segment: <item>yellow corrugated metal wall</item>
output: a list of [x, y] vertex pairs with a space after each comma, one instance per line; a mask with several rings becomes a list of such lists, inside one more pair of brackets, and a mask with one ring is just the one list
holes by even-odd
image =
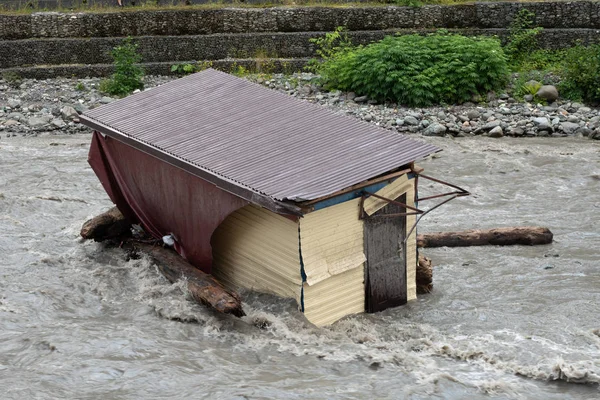
[[[303, 300], [305, 317], [317, 326], [328, 325], [347, 315], [364, 312], [365, 302], [364, 271], [365, 265], [363, 223], [359, 218], [360, 199], [355, 199], [307, 214], [297, 223], [255, 205], [249, 205], [231, 214], [213, 234], [213, 275], [230, 288], [242, 287], [296, 299], [300, 305]], [[397, 198], [406, 192], [407, 204], [414, 207], [414, 180], [402, 176], [376, 193], [387, 198]], [[406, 243], [408, 301], [416, 298], [416, 230]], [[372, 214], [388, 203], [371, 197], [364, 201], [365, 210]], [[409, 216], [406, 223], [408, 231], [415, 222], [415, 216]], [[307, 281], [302, 283], [300, 253]]]
[[227, 286], [232, 288], [241, 287], [279, 295], [285, 297], [295, 298], [300, 305], [302, 285], [301, 267], [299, 255], [298, 223], [255, 205], [248, 205], [230, 214], [214, 233], [211, 241], [213, 249], [213, 275]]
[[304, 285], [304, 312], [309, 321], [319, 326], [330, 324], [346, 315], [364, 312], [365, 300], [364, 275], [364, 256], [363, 222], [358, 218], [360, 199], [355, 199], [310, 213], [300, 220], [300, 242], [302, 259], [307, 280]]
[[313, 285], [304, 284], [304, 312], [307, 319], [314, 324], [318, 326], [322, 326], [330, 324], [347, 315], [361, 313], [365, 311], [364, 265], [357, 267], [331, 277]]

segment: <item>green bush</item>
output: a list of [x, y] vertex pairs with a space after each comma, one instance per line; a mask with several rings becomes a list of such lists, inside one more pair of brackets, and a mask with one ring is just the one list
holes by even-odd
[[170, 71], [177, 74], [182, 75], [186, 75], [202, 71], [212, 67], [213, 64], [212, 61], [199, 61], [193, 64], [189, 63], [175, 64], [171, 66]]
[[323, 67], [322, 63], [325, 63], [354, 49], [354, 47], [349, 39], [346, 27], [338, 27], [332, 32], [326, 33], [324, 37], [321, 37], [309, 39], [309, 42], [316, 44], [316, 53], [319, 59], [311, 59], [306, 67], [306, 70], [319, 73]]
[[127, 95], [137, 89], [143, 89], [144, 86], [142, 80], [144, 73], [142, 68], [136, 64], [141, 61], [141, 57], [137, 52], [137, 44], [134, 44], [132, 38], [126, 38], [121, 45], [114, 48], [111, 53], [114, 60], [115, 73], [108, 79], [101, 82], [100, 90], [108, 94], [122, 97]]
[[[533, 54], [539, 51], [538, 37], [544, 28], [538, 27], [534, 27], [534, 23], [535, 13], [522, 8], [516, 16], [510, 26], [508, 39], [504, 48], [505, 52], [509, 58], [512, 67], [518, 70], [523, 69], [522, 64], [531, 60]], [[542, 52], [536, 56], [542, 56], [546, 53]]]
[[355, 92], [380, 101], [389, 100], [412, 106], [425, 106], [437, 103], [451, 103], [467, 101], [475, 94], [483, 94], [503, 87], [508, 79], [508, 70], [506, 58], [498, 40], [494, 38], [468, 37], [450, 34], [444, 31], [425, 36], [414, 35], [398, 36], [388, 36], [379, 42], [363, 47], [339, 50], [317, 67], [325, 85], [329, 88]]
[[575, 100], [582, 100], [592, 102], [600, 101], [600, 45], [594, 45], [586, 47], [580, 44], [567, 50], [566, 52], [563, 73], [562, 71], [563, 79], [559, 88], [563, 96]]

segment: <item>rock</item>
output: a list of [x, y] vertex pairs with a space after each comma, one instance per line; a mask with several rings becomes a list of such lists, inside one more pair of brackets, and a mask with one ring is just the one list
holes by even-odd
[[576, 123], [568, 122], [562, 122], [560, 125], [561, 128], [563, 132], [570, 135], [570, 134], [574, 134], [579, 127], [580, 126]]
[[110, 97], [105, 96], [100, 99], [100, 103], [105, 104], [106, 104], [110, 103], [114, 101], [114, 99]]
[[547, 131], [552, 131], [552, 126], [549, 120], [545, 117], [535, 117], [537, 118], [533, 118], [533, 121], [537, 127], [538, 131], [549, 130]]
[[567, 121], [573, 123], [578, 123], [580, 120], [577, 116], [571, 115], [570, 114], [567, 118]]
[[13, 119], [19, 121], [25, 121], [25, 116], [21, 113], [15, 112], [13, 112], [8, 114], [8, 119]]
[[591, 112], [591, 108], [587, 107], [581, 107], [576, 111], [579, 113], [587, 113]]
[[366, 96], [359, 96], [352, 99], [357, 103], [362, 103], [367, 101], [368, 99], [368, 97]]
[[88, 110], [88, 106], [87, 108], [85, 105], [78, 103], [77, 103], [72, 106], [79, 114], [83, 113]]
[[422, 128], [426, 128], [430, 125], [430, 121], [426, 119], [423, 119], [420, 124], [421, 129]]
[[586, 127], [581, 127], [577, 129], [575, 133], [576, 135], [580, 135], [586, 137], [588, 137], [592, 131], [592, 130]]
[[70, 106], [66, 106], [62, 108], [61, 111], [62, 116], [66, 119], [74, 119], [79, 117], [79, 114], [76, 109]]
[[347, 95], [345, 96], [347, 100], [353, 100], [357, 97], [355, 93], [353, 92], [349, 92], [345, 94]]
[[525, 132], [526, 131], [522, 128], [518, 127], [514, 127], [510, 129], [509, 133], [514, 136], [523, 136]]
[[575, 110], [573, 111], [577, 111], [579, 108], [584, 107], [584, 105], [580, 103], [574, 102], [572, 102], [569, 108]]
[[299, 95], [307, 96], [311, 94], [312, 92], [312, 90], [311, 85], [302, 85], [304, 86], [300, 86], [297, 90]]
[[402, 119], [398, 119], [400, 118], [396, 119], [396, 121], [395, 121], [397, 126], [403, 126], [405, 123], [406, 122]]
[[446, 132], [447, 128], [443, 125], [438, 123], [432, 123], [424, 130], [422, 134], [425, 136], [444, 136]]
[[502, 128], [500, 126], [496, 126], [491, 130], [489, 132], [489, 137], [496, 138], [503, 137], [504, 135]]
[[537, 90], [536, 96], [542, 99], [549, 101], [553, 101], [557, 99], [558, 99], [559, 95], [556, 87], [552, 85], [542, 85], [538, 91]]
[[4, 124], [5, 127], [15, 126], [21, 124], [16, 120], [8, 119]]
[[503, 93], [498, 96], [498, 98], [501, 100], [508, 100], [510, 96], [508, 94], [504, 93]]
[[479, 111], [475, 110], [471, 110], [467, 112], [467, 117], [471, 120], [476, 120], [480, 118], [480, 114]]
[[419, 121], [413, 116], [406, 116], [404, 119], [404, 123], [407, 125], [415, 126], [419, 125]]
[[64, 128], [66, 125], [66, 124], [62, 119], [58, 118], [55, 119], [51, 121], [51, 123], [54, 126], [60, 129], [60, 128]]
[[45, 118], [35, 117], [30, 117], [27, 122], [30, 127], [35, 128], [41, 127], [47, 124], [47, 120]]
[[458, 125], [451, 123], [446, 125], [447, 129], [447, 131], [455, 136], [460, 132], [460, 128]]
[[369, 122], [373, 120], [373, 116], [371, 114], [367, 114], [363, 117], [364, 121], [365, 121]]
[[367, 104], [372, 105], [377, 105], [378, 103], [378, 101], [374, 99], [371, 99], [367, 101]]
[[485, 124], [482, 128], [484, 130], [489, 131], [501, 125], [501, 121], [497, 120], [495, 120]]
[[10, 98], [12, 99], [8, 99], [7, 105], [11, 108], [14, 109], [20, 108], [22, 102], [18, 99], [14, 99]]
[[591, 139], [600, 140], [600, 129], [595, 129], [595, 130], [589, 133], [588, 138]]
[[528, 102], [529, 102], [533, 101], [534, 97], [533, 95], [529, 94], [528, 94], [523, 97], [523, 99]]

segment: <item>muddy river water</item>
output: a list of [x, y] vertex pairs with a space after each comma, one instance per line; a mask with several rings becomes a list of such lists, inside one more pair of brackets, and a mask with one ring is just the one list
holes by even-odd
[[352, 316], [320, 330], [305, 322], [293, 302], [255, 293], [243, 293], [247, 315], [241, 320], [217, 315], [187, 300], [179, 285], [169, 285], [146, 260], [126, 261], [121, 251], [79, 241], [78, 234], [82, 221], [107, 209], [111, 204], [86, 161], [90, 135], [1, 139], [0, 149], [0, 398], [5, 399], [424, 399], [517, 399], [599, 399], [600, 374], [600, 142], [578, 139], [488, 139], [482, 138], [430, 139], [445, 150], [438, 157], [421, 163], [428, 173], [467, 188], [474, 194], [439, 208], [421, 221], [420, 232], [519, 225], [546, 225], [555, 233], [555, 243], [545, 246], [426, 249], [434, 264], [434, 291], [405, 306], [376, 314]]

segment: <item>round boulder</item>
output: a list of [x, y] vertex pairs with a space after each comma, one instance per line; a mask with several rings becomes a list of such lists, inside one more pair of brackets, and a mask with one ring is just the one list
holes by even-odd
[[542, 99], [549, 101], [555, 101], [559, 96], [558, 91], [556, 87], [552, 85], [542, 85], [538, 91], [537, 90], [536, 96]]

